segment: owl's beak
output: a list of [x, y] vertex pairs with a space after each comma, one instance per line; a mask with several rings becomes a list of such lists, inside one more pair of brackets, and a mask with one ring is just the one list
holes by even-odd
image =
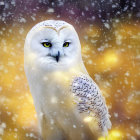
[[60, 54], [59, 50], [58, 53], [55, 57], [57, 62], [59, 61]]

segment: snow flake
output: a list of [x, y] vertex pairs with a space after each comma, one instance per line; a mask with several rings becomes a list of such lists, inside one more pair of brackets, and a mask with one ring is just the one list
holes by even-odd
[[20, 28], [19, 33], [22, 34], [23, 34], [24, 30], [23, 28]]
[[118, 113], [114, 113], [114, 117], [117, 118], [118, 118]]
[[131, 136], [131, 140], [135, 140], [137, 139], [133, 136]]
[[53, 13], [54, 11], [54, 9], [52, 8], [50, 8], [46, 11], [49, 13]]
[[73, 125], [73, 128], [76, 128], [76, 125]]
[[4, 130], [6, 127], [6, 123], [3, 122], [0, 126], [0, 135], [3, 135], [4, 134]]
[[35, 21], [37, 19], [33, 16], [31, 16], [32, 20]]
[[26, 19], [22, 17], [18, 20], [20, 23], [26, 23]]
[[9, 61], [7, 65], [10, 66], [15, 66], [15, 63], [11, 61]]
[[0, 1], [0, 6], [1, 6], [5, 5], [4, 1]]
[[94, 76], [96, 81], [100, 82], [99, 81], [101, 80], [101, 76], [99, 74], [95, 74]]
[[20, 80], [20, 79], [19, 75], [16, 75], [15, 78], [15, 80]]
[[139, 135], [140, 135], [140, 129], [135, 129], [136, 134]]
[[130, 76], [130, 73], [127, 71], [125, 74], [125, 76]]
[[104, 23], [104, 26], [108, 29], [110, 29], [110, 25], [108, 23]]
[[16, 6], [16, 4], [15, 0], [11, 0], [11, 4], [14, 6]]
[[17, 132], [19, 130], [16, 128], [14, 128], [14, 131]]

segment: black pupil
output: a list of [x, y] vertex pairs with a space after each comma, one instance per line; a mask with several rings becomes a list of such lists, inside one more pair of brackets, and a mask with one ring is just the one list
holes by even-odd
[[65, 42], [64, 45], [65, 46], [69, 46], [69, 42]]
[[42, 43], [45, 48], [47, 46], [50, 47], [52, 46], [52, 44], [48, 42], [44, 42]]
[[46, 44], [48, 46], [51, 44], [49, 42], [45, 42], [47, 43], [43, 43]]

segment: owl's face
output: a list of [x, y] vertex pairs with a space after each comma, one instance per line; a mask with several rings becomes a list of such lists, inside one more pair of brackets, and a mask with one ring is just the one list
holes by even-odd
[[27, 55], [33, 54], [34, 56], [32, 59], [33, 63], [38, 67], [45, 70], [51, 70], [56, 69], [54, 70], [63, 69], [69, 67], [74, 64], [81, 59], [81, 48], [78, 36], [75, 30], [71, 25], [67, 24], [64, 26], [60, 26], [60, 28], [56, 28], [49, 26], [43, 26], [41, 27], [36, 30], [31, 31], [27, 37], [26, 40], [28, 40], [25, 44], [25, 52], [23, 53], [27, 53]]

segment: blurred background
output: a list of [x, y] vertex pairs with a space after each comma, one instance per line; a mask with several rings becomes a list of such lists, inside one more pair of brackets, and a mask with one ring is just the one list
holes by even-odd
[[109, 136], [105, 138], [101, 137], [97, 140], [140, 140], [140, 0], [0, 0], [0, 140], [37, 140], [39, 137], [37, 125], [36, 113], [25, 75], [23, 62], [24, 54], [24, 43], [27, 33], [35, 24], [44, 20], [51, 19], [65, 20], [73, 25], [79, 34], [81, 42], [83, 59], [90, 75], [97, 83], [106, 99], [107, 105], [111, 114], [112, 128], [109, 132]]

